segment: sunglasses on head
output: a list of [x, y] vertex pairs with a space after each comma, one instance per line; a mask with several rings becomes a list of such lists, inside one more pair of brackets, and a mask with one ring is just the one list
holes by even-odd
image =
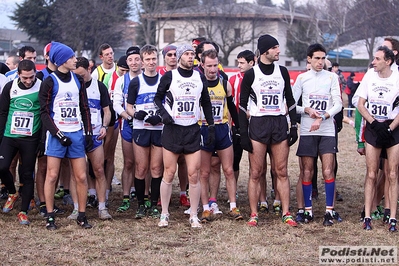
[[166, 55], [169, 57], [175, 56], [176, 58], [176, 53], [167, 53]]

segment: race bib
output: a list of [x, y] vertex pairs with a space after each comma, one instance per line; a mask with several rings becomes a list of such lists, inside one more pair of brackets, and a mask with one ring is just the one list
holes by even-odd
[[390, 110], [390, 103], [386, 101], [375, 99], [371, 99], [369, 102], [369, 111], [374, 118], [379, 121], [384, 121], [388, 119], [388, 110]]
[[317, 110], [319, 113], [323, 114], [326, 112], [329, 99], [330, 98], [326, 95], [324, 95], [310, 94], [309, 97], [310, 108]]
[[195, 114], [194, 109], [196, 97], [194, 96], [177, 96], [175, 100], [176, 108], [174, 108], [173, 115], [174, 120], [182, 120], [191, 119], [195, 118]]
[[68, 101], [60, 102], [58, 107], [59, 109], [60, 115], [60, 119], [59, 123], [65, 125], [75, 125], [79, 123], [79, 120], [77, 116], [78, 111], [77, 111], [79, 107], [77, 102]]
[[280, 99], [279, 101], [280, 90], [267, 88], [268, 89], [261, 89], [260, 91], [261, 101], [261, 105], [259, 109], [260, 113], [273, 113], [280, 112]]
[[14, 112], [12, 116], [11, 127], [10, 133], [13, 134], [17, 135], [32, 136], [32, 132], [34, 119], [34, 115], [32, 112], [28, 112], [18, 111], [19, 112]]

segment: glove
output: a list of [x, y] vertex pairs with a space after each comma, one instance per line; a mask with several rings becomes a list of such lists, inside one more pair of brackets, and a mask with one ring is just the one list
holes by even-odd
[[40, 141], [37, 147], [36, 152], [37, 156], [40, 158], [40, 157], [44, 156], [45, 150], [45, 142], [41, 141]]
[[62, 146], [69, 146], [73, 143], [72, 142], [70, 138], [65, 136], [61, 131], [58, 131], [55, 136], [58, 139]]
[[383, 122], [379, 122], [376, 120], [374, 120], [371, 124], [371, 128], [377, 135], [377, 139], [384, 140], [389, 140], [391, 136], [391, 132], [387, 129], [389, 129], [389, 125]]
[[288, 145], [291, 146], [295, 143], [298, 139], [297, 127], [292, 127], [291, 126], [290, 131], [288, 135]]
[[93, 142], [92, 135], [85, 135], [85, 148], [86, 152], [90, 152], [92, 150], [93, 146]]
[[174, 122], [173, 118], [169, 115], [169, 113], [165, 111], [165, 112], [162, 113], [162, 120], [163, 124], [167, 125], [171, 124], [175, 123]]
[[335, 115], [334, 118], [337, 128], [337, 132], [340, 132], [342, 130], [343, 124], [343, 109]]
[[248, 152], [251, 153], [253, 152], [253, 149], [252, 144], [247, 132], [243, 133], [242, 131], [240, 135], [241, 143], [241, 147]]
[[205, 143], [205, 146], [210, 146], [214, 144], [215, 140], [215, 126], [213, 125], [209, 125], [208, 128], [208, 135], [207, 139]]
[[129, 127], [133, 129], [133, 118], [129, 117], [131, 118], [126, 120], [128, 123], [128, 125], [131, 126]]
[[157, 115], [154, 115], [149, 117], [144, 121], [148, 123], [149, 123], [154, 126], [155, 126], [161, 122], [162, 120], [162, 118], [161, 117]]
[[139, 111], [134, 113], [134, 118], [138, 120], [144, 120], [144, 118], [149, 114], [143, 110], [141, 110]]

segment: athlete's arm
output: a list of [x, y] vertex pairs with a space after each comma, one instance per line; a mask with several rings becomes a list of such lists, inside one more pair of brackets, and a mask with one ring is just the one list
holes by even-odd
[[78, 78], [81, 85], [81, 89], [79, 91], [79, 105], [82, 119], [86, 135], [92, 135], [92, 131], [91, 118], [90, 112], [87, 95], [85, 84], [85, 82], [79, 76]]
[[134, 77], [129, 84], [128, 90], [127, 105], [126, 111], [129, 115], [133, 117], [135, 112], [134, 104], [136, 103], [136, 100], [139, 88], [139, 79], [138, 77]]
[[288, 113], [290, 118], [291, 126], [296, 125], [297, 121], [296, 108], [296, 102], [293, 96], [293, 95], [290, 83], [290, 77], [287, 68], [280, 66], [280, 70], [282, 74], [285, 83], [284, 90], [284, 94], [286, 101], [286, 102], [288, 109]]
[[342, 110], [342, 100], [340, 88], [338, 78], [335, 76], [337, 75], [332, 75], [331, 78], [331, 93], [333, 104], [333, 106], [328, 110], [326, 110], [325, 114], [324, 114], [326, 118], [328, 118], [332, 117], [338, 113]]
[[231, 117], [236, 127], [239, 128], [238, 114], [237, 111], [232, 93], [233, 89], [230, 83], [228, 82], [226, 82], [227, 88], [227, 94], [226, 101], [227, 99], [227, 104], [229, 111]]
[[100, 94], [100, 101], [102, 109], [104, 114], [102, 119], [103, 121], [103, 126], [107, 126], [110, 124], [111, 118], [111, 111], [109, 105], [110, 107], [111, 101], [108, 92], [107, 87], [101, 82], [97, 81], [98, 83]]
[[[128, 114], [125, 111], [123, 107], [124, 100], [123, 97], [123, 90], [124, 76], [122, 76], [118, 78], [115, 84], [114, 91], [113, 108], [117, 114], [121, 116], [125, 119], [127, 119]], [[124, 115], [122, 114], [123, 112], [124, 114]]]
[[200, 74], [203, 85], [203, 88], [201, 94], [201, 104], [206, 120], [208, 125], [214, 125], [214, 121], [212, 109], [212, 104], [209, 95], [208, 87], [208, 83], [204, 75]]
[[245, 131], [248, 135], [248, 127], [247, 110], [248, 102], [252, 89], [251, 87], [254, 80], [254, 71], [253, 69], [249, 69], [245, 74], [242, 81], [241, 86], [240, 96], [239, 107], [239, 113], [238, 115], [241, 132]]
[[55, 125], [53, 120], [51, 116], [52, 110], [53, 99], [52, 96], [54, 83], [52, 78], [51, 77], [47, 77], [42, 83], [40, 88], [39, 95], [39, 100], [41, 108], [41, 117], [43, 130], [47, 130], [49, 131], [51, 135], [55, 136], [56, 134], [59, 130], [57, 126]]
[[170, 71], [168, 71], [161, 77], [160, 82], [158, 86], [157, 91], [154, 98], [154, 102], [155, 106], [161, 115], [165, 112], [167, 112], [164, 107], [163, 104], [163, 102], [165, 98], [166, 93], [169, 89], [172, 79], [172, 72]]

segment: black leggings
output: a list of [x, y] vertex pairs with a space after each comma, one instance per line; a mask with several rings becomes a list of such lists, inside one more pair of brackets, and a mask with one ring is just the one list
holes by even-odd
[[29, 207], [30, 201], [33, 197], [34, 193], [34, 174], [36, 159], [36, 153], [39, 139], [31, 137], [21, 138], [15, 138], [3, 137], [0, 147], [0, 175], [2, 182], [5, 186], [10, 194], [16, 193], [13, 176], [9, 170], [9, 168], [13, 159], [19, 150], [20, 156], [20, 182], [24, 184], [22, 190], [22, 198], [21, 211], [27, 212]]

